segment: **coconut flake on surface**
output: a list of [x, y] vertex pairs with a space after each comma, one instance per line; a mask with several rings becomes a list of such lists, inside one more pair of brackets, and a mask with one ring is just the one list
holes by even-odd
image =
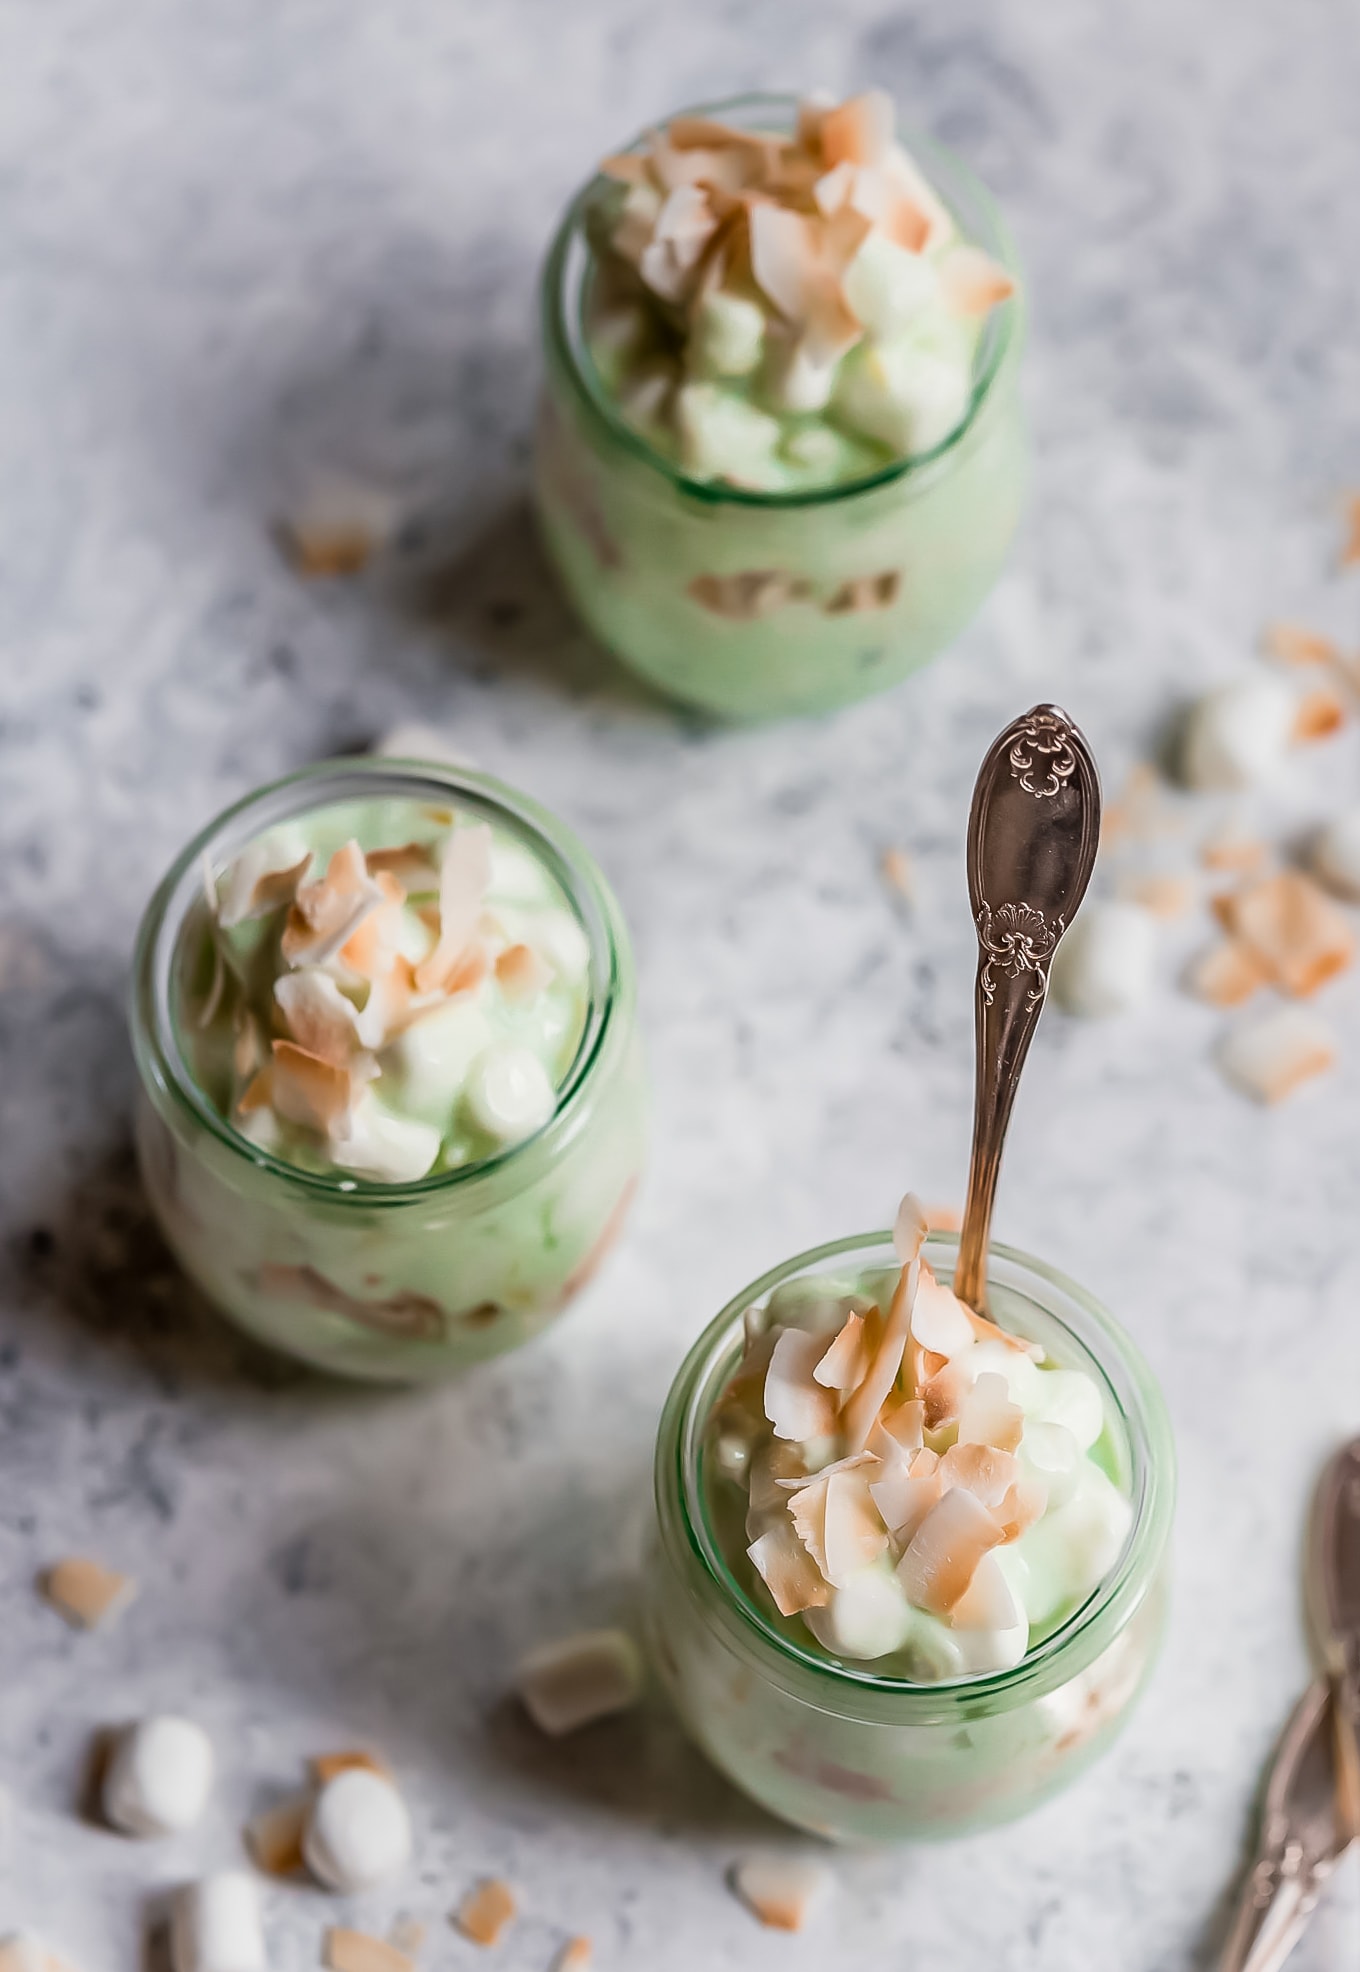
[[1322, 889], [1301, 871], [1288, 869], [1216, 900], [1216, 910], [1227, 931], [1248, 949], [1271, 981], [1295, 996], [1308, 996], [1354, 961], [1355, 938], [1347, 919]]
[[132, 1577], [107, 1568], [97, 1560], [83, 1556], [68, 1556], [49, 1567], [40, 1578], [40, 1588], [45, 1600], [75, 1628], [92, 1630], [114, 1619], [132, 1603], [139, 1587]]
[[453, 1926], [472, 1942], [484, 1947], [495, 1946], [518, 1915], [518, 1901], [509, 1883], [499, 1878], [487, 1878], [475, 1885], [462, 1899], [451, 1916]]
[[1330, 1025], [1313, 1010], [1302, 1007], [1280, 1006], [1261, 1016], [1251, 1017], [1229, 1031], [1219, 1049], [1218, 1060], [1224, 1074], [1242, 1092], [1267, 1105], [1281, 1101], [1306, 1082], [1329, 1071], [1337, 1061], [1336, 1041]]
[[762, 1925], [769, 1928], [791, 1932], [802, 1931], [829, 1890], [830, 1877], [823, 1863], [799, 1856], [754, 1857], [741, 1858], [732, 1868], [730, 1881], [736, 1894]]
[[345, 1927], [329, 1927], [325, 1934], [322, 1963], [331, 1972], [415, 1972], [415, 1961], [395, 1943]]

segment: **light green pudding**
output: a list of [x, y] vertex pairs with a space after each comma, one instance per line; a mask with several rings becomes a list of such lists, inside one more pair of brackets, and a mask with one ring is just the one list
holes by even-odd
[[608, 888], [585, 853], [552, 818], [483, 777], [387, 762], [324, 765], [249, 798], [186, 850], [151, 904], [140, 939], [133, 1028], [144, 1086], [138, 1135], [146, 1183], [171, 1245], [207, 1294], [254, 1334], [309, 1361], [350, 1374], [402, 1379], [454, 1369], [528, 1339], [582, 1286], [618, 1228], [641, 1161], [644, 1102], [627, 938]]
[[670, 1395], [656, 1450], [658, 1533], [648, 1571], [648, 1627], [655, 1659], [694, 1738], [724, 1771], [774, 1813], [835, 1840], [872, 1841], [952, 1835], [1019, 1815], [1066, 1783], [1111, 1739], [1149, 1674], [1163, 1622], [1162, 1563], [1175, 1484], [1169, 1430], [1159, 1394], [1123, 1334], [1078, 1288], [1023, 1256], [993, 1249], [990, 1305], [1000, 1330], [982, 1329], [947, 1289], [957, 1241], [933, 1234], [925, 1244], [919, 1325], [936, 1349], [909, 1330], [899, 1366], [885, 1385], [880, 1347], [892, 1333], [903, 1269], [882, 1240], [845, 1241], [776, 1270], [726, 1309], [691, 1353]]
[[605, 644], [664, 690], [735, 718], [824, 709], [893, 684], [949, 641], [975, 611], [999, 570], [1019, 513], [1025, 452], [1014, 386], [1023, 326], [1010, 243], [988, 197], [956, 160], [922, 140], [909, 153], [893, 139], [890, 104], [876, 92], [837, 107], [758, 97], [676, 119], [607, 164], [569, 211], [545, 269], [543, 300], [547, 385], [537, 451], [537, 497], [547, 543], [583, 618]]

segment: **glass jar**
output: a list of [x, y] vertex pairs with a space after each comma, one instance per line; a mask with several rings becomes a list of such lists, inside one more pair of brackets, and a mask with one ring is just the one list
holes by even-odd
[[[919, 1685], [827, 1657], [796, 1622], [784, 1623], [752, 1595], [716, 1539], [705, 1478], [706, 1422], [743, 1349], [743, 1312], [797, 1276], [897, 1268], [890, 1239], [875, 1234], [829, 1244], [772, 1270], [729, 1304], [695, 1344], [673, 1384], [660, 1426], [654, 1467], [658, 1530], [648, 1564], [645, 1622], [655, 1662], [693, 1738], [726, 1775], [774, 1814], [832, 1840], [869, 1842], [953, 1836], [1019, 1816], [1071, 1781], [1111, 1741], [1147, 1680], [1162, 1632], [1165, 1600], [1163, 1563], [1173, 1508], [1175, 1451], [1161, 1394], [1126, 1336], [1090, 1296], [1055, 1270], [1004, 1246], [990, 1249], [990, 1309], [1003, 1324], [1043, 1344], [1061, 1365], [1086, 1370], [1103, 1394], [1109, 1435], [1134, 1514], [1120, 1561], [1091, 1597], [1008, 1672]], [[941, 1280], [952, 1280], [958, 1237], [933, 1233], [924, 1254]]]
[[[583, 317], [593, 260], [584, 223], [597, 181], [583, 188], [569, 208], [547, 258], [540, 297], [546, 378], [536, 446], [536, 499], [546, 545], [579, 615], [602, 644], [664, 692], [726, 717], [748, 719], [824, 711], [891, 687], [951, 642], [974, 615], [1000, 572], [1022, 507], [1026, 447], [1016, 382], [1025, 320], [1020, 292], [991, 312], [979, 345], [970, 408], [956, 431], [930, 452], [893, 462], [866, 478], [807, 492], [754, 492], [689, 477], [628, 425], [599, 377], [587, 345]], [[921, 135], [903, 139], [969, 239], [1014, 272], [1014, 244], [990, 195], [959, 159]], [[752, 95], [692, 112], [755, 128], [789, 130], [797, 109], [793, 97]]]
[[[251, 794], [213, 822], [183, 850], [145, 911], [136, 949], [130, 1024], [141, 1083], [137, 1135], [142, 1176], [161, 1227], [187, 1273], [219, 1308], [259, 1340], [321, 1368], [353, 1377], [406, 1382], [454, 1371], [523, 1343], [549, 1324], [589, 1277], [620, 1227], [640, 1169], [645, 1137], [645, 1084], [636, 1022], [633, 961], [619, 908], [594, 860], [561, 823], [525, 797], [486, 776], [423, 763], [355, 760], [320, 764]], [[203, 865], [217, 872], [259, 833], [333, 803], [369, 798], [452, 804], [518, 837], [561, 886], [586, 935], [590, 949], [589, 1002], [582, 1038], [551, 1119], [536, 1135], [491, 1157], [406, 1184], [375, 1184], [339, 1171], [312, 1172], [275, 1157], [239, 1133], [195, 1082], [178, 1030], [177, 970], [186, 918], [202, 895]]]

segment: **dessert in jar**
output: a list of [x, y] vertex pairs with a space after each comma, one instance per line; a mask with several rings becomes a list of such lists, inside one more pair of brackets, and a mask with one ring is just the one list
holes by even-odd
[[569, 209], [546, 264], [542, 303], [547, 376], [536, 467], [538, 505], [549, 550], [583, 620], [605, 645], [664, 691], [725, 715], [744, 718], [823, 710], [891, 686], [955, 638], [998, 575], [1020, 511], [1025, 447], [1015, 386], [1023, 327], [1012, 244], [990, 199], [959, 161], [926, 139], [897, 140], [890, 99], [876, 90], [842, 104], [757, 96], [678, 116], [605, 163]]
[[991, 1321], [968, 1309], [949, 1288], [958, 1239], [932, 1233], [909, 1196], [894, 1235], [840, 1241], [777, 1268], [730, 1305], [695, 1345], [669, 1396], [655, 1457], [658, 1530], [649, 1566], [647, 1609], [652, 1653], [694, 1738], [727, 1775], [774, 1813], [834, 1840], [873, 1841], [953, 1835], [1021, 1814], [1072, 1779], [1112, 1738], [1144, 1684], [1162, 1631], [1164, 1558], [1175, 1478], [1169, 1426], [1159, 1393], [1126, 1337], [1088, 1295], [1038, 1262], [996, 1245], [989, 1256]]
[[131, 1024], [142, 1083], [138, 1136], [143, 1176], [165, 1234], [189, 1274], [226, 1313], [257, 1337], [320, 1367], [356, 1376], [405, 1381], [454, 1369], [520, 1344], [549, 1323], [589, 1276], [618, 1231], [642, 1160], [645, 1100], [628, 938], [616, 903], [592, 858], [554, 818], [496, 781], [459, 770], [382, 760], [322, 764], [247, 797], [186, 848], [152, 899], [139, 938]]

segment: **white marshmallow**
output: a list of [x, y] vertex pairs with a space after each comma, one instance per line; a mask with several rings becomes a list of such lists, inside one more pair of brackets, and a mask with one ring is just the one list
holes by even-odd
[[895, 1575], [889, 1570], [874, 1565], [853, 1573], [834, 1593], [825, 1607], [805, 1610], [804, 1622], [824, 1648], [841, 1657], [864, 1660], [876, 1659], [902, 1649], [914, 1631], [915, 1613]]
[[1022, 1463], [1046, 1485], [1048, 1509], [1055, 1508], [1071, 1496], [1080, 1481], [1081, 1450], [1074, 1436], [1063, 1424], [1032, 1417], [1025, 1422], [1019, 1453]]
[[911, 342], [861, 346], [840, 366], [834, 398], [841, 422], [883, 444], [899, 456], [919, 455], [936, 447], [957, 427], [967, 412], [971, 391], [970, 362]]
[[903, 332], [921, 309], [939, 298], [940, 280], [935, 263], [896, 244], [879, 231], [868, 235], [847, 269], [842, 283], [846, 302], [870, 335], [883, 342]]
[[582, 1633], [539, 1647], [520, 1661], [516, 1681], [521, 1699], [538, 1728], [551, 1736], [559, 1736], [635, 1705], [642, 1689], [642, 1663], [634, 1642], [622, 1631], [608, 1629]]
[[174, 1902], [170, 1933], [173, 1972], [265, 1972], [266, 1958], [262, 1929], [259, 1891], [253, 1878], [242, 1872], [219, 1872], [181, 1889]]
[[1042, 1371], [1036, 1384], [1032, 1413], [1035, 1418], [1064, 1428], [1084, 1453], [1097, 1442], [1104, 1428], [1104, 1411], [1099, 1391], [1091, 1377], [1080, 1371], [1056, 1369]]
[[112, 1825], [128, 1834], [141, 1837], [164, 1836], [186, 1831], [198, 1822], [206, 1805], [214, 1776], [214, 1751], [208, 1735], [193, 1721], [177, 1716], [157, 1716], [140, 1721], [120, 1735], [105, 1777], [102, 1793], [104, 1812]]
[[384, 1075], [391, 1074], [400, 1085], [402, 1106], [425, 1122], [445, 1126], [474, 1062], [492, 1042], [492, 1030], [485, 1012], [470, 995], [460, 995], [414, 1021], [385, 1050], [381, 1064]]
[[779, 477], [773, 463], [782, 434], [781, 424], [733, 392], [713, 383], [687, 383], [676, 393], [674, 417], [684, 468], [705, 477], [728, 477], [738, 484], [768, 485]]
[[487, 895], [490, 899], [511, 901], [519, 904], [543, 902], [551, 892], [546, 868], [525, 844], [498, 835], [493, 837], [490, 852], [490, 878]]
[[574, 914], [561, 908], [543, 912], [527, 920], [524, 937], [558, 973], [559, 977], [572, 981], [584, 979], [589, 970], [590, 948], [586, 932]]
[[394, 726], [373, 743], [370, 751], [379, 757], [411, 759], [443, 765], [470, 766], [475, 764], [470, 756], [457, 745], [450, 733], [431, 724], [417, 721], [405, 721]]
[[1320, 831], [1312, 844], [1311, 861], [1316, 874], [1330, 888], [1343, 897], [1353, 901], [1360, 901], [1360, 808], [1355, 808], [1337, 817]]
[[1208, 790], [1246, 788], [1275, 773], [1290, 746], [1297, 706], [1295, 697], [1284, 682], [1263, 670], [1210, 691], [1191, 708], [1183, 736], [1181, 762], [1183, 777], [1191, 787]]
[[715, 289], [702, 298], [693, 317], [690, 344], [690, 359], [698, 375], [709, 377], [744, 377], [755, 371], [763, 357], [767, 320], [763, 309], [753, 301]]
[[556, 1090], [539, 1056], [525, 1047], [504, 1043], [485, 1048], [470, 1070], [465, 1091], [466, 1106], [476, 1125], [502, 1144], [513, 1144], [528, 1138], [547, 1123], [556, 1109]]
[[338, 1773], [321, 1787], [312, 1805], [303, 1840], [303, 1855], [309, 1869], [326, 1887], [347, 1894], [373, 1888], [401, 1871], [410, 1862], [413, 1840], [410, 1816], [401, 1795], [388, 1779], [367, 1769], [351, 1768]]
[[346, 1132], [333, 1136], [330, 1146], [332, 1161], [338, 1167], [377, 1182], [398, 1184], [414, 1182], [428, 1174], [438, 1154], [442, 1140], [440, 1130], [426, 1123], [398, 1116], [385, 1108], [366, 1090], [350, 1112]]
[[1146, 1001], [1154, 986], [1158, 928], [1152, 914], [1140, 905], [1120, 902], [1087, 903], [1058, 947], [1051, 969], [1051, 983], [1058, 1002], [1068, 1012], [1081, 1017], [1099, 1017], [1129, 1011]]

